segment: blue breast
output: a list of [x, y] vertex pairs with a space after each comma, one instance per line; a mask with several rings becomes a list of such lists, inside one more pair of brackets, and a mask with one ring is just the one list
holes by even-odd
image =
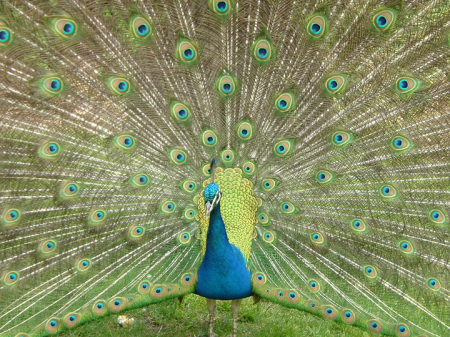
[[210, 217], [210, 222], [207, 235], [206, 250], [203, 260], [198, 272], [198, 279], [196, 287], [196, 294], [212, 299], [228, 300], [244, 298], [252, 295], [251, 284], [251, 273], [246, 267], [246, 261], [241, 251], [235, 246], [229, 243], [224, 223], [221, 216], [220, 203], [212, 210]]

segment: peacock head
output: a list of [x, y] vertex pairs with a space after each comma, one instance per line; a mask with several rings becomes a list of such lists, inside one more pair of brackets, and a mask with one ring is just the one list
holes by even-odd
[[207, 185], [204, 192], [205, 204], [205, 208], [206, 216], [208, 216], [215, 207], [219, 204], [221, 197], [221, 193], [219, 187], [216, 183], [212, 183]]
[[219, 187], [214, 181], [215, 170], [217, 163], [217, 162], [214, 158], [211, 163], [211, 183], [207, 185], [204, 191], [205, 204], [205, 208], [206, 216], [208, 216], [215, 207], [219, 204], [221, 197], [221, 193]]

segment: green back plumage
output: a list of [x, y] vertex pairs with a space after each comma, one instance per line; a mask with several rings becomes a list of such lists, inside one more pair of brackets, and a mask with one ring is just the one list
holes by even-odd
[[218, 177], [223, 194], [223, 212], [231, 240], [249, 260], [254, 293], [268, 300], [377, 333], [402, 336], [445, 336], [450, 334], [449, 291], [450, 274], [449, 189], [449, 107], [450, 5], [444, 1], [324, 1], [320, 0], [234, 1], [38, 1], [29, 2], [3, 1], [0, 5], [0, 201], [0, 334], [42, 336], [68, 329], [112, 313], [194, 293], [198, 267], [202, 261], [207, 227], [201, 194], [212, 157], [219, 161]]

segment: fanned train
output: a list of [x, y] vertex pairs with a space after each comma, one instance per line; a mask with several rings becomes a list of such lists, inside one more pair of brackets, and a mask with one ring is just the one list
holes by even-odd
[[241, 298], [252, 296], [304, 311], [385, 336], [450, 336], [450, 226], [448, 217], [450, 196], [450, 2], [442, 0], [198, 0], [108, 0], [5, 0], [0, 5], [0, 335], [10, 337], [50, 336], [111, 314], [191, 294], [205, 297], [210, 315], [209, 336], [214, 336], [215, 299], [232, 300], [233, 337], [238, 335], [237, 317]]

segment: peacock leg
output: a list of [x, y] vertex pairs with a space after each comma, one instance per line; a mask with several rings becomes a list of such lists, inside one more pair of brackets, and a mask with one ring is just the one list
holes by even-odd
[[214, 319], [214, 314], [216, 306], [216, 300], [207, 298], [207, 305], [209, 313], [209, 337], [217, 337], [218, 335], [214, 333], [213, 329]]
[[240, 305], [242, 299], [238, 299], [236, 300], [232, 300], [231, 307], [231, 309], [233, 317], [233, 330], [232, 334], [227, 337], [236, 337], [237, 335], [237, 321], [238, 313]]

